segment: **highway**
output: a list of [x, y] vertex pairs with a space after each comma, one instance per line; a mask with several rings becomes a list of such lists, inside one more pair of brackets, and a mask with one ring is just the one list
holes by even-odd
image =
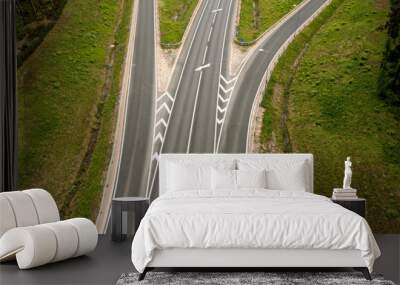
[[226, 104], [224, 100], [229, 94], [229, 80], [228, 69], [230, 44], [232, 40], [233, 26], [232, 22], [235, 9], [235, 0], [205, 0], [200, 3], [198, 11], [191, 26], [178, 58], [166, 91], [157, 101], [153, 151], [152, 170], [149, 181], [149, 192], [156, 183], [157, 162], [156, 153], [211, 153], [215, 152], [218, 128], [217, 117], [221, 116], [218, 112], [218, 105], [222, 110]]
[[261, 84], [263, 84], [263, 78], [273, 58], [280, 48], [286, 42], [289, 37], [321, 7], [329, 0], [311, 0], [266, 38], [253, 54], [248, 59], [239, 72], [236, 84], [233, 90], [226, 117], [223, 125], [220, 143], [217, 148], [218, 152], [227, 153], [242, 153], [247, 151], [247, 145], [246, 145], [248, 133], [250, 115], [254, 101]]
[[156, 94], [155, 49], [154, 4], [154, 0], [138, 0], [137, 22], [135, 28], [135, 34], [132, 64], [130, 68], [130, 79], [129, 84], [125, 123], [125, 128], [123, 134], [123, 143], [121, 157], [114, 188], [114, 194], [116, 197], [123, 196], [144, 196], [146, 192], [147, 182], [151, 152], [154, 109], [154, 103]]
[[217, 153], [246, 152], [250, 117], [257, 93], [263, 85], [266, 72], [274, 57], [280, 49], [315, 12], [329, 0], [315, 0], [307, 1], [265, 38], [246, 60], [237, 74], [229, 75], [230, 52], [235, 26], [235, 16], [239, 0], [200, 0], [173, 68], [167, 88], [160, 96], [156, 96], [156, 71], [157, 59], [155, 49], [155, 0], [138, 0], [133, 55], [130, 73], [129, 92], [120, 160], [114, 186], [114, 196], [144, 196], [153, 198], [157, 197], [158, 169], [158, 162], [157, 158], [160, 153]]

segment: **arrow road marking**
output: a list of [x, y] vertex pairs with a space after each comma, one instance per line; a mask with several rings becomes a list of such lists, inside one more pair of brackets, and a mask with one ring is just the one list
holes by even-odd
[[200, 71], [211, 66], [211, 64], [210, 63], [200, 66], [199, 67], [194, 70], [196, 71]]

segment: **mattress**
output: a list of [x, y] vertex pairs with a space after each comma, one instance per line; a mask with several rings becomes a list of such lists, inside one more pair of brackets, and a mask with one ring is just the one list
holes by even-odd
[[168, 192], [154, 200], [139, 227], [132, 244], [132, 261], [136, 269], [141, 273], [153, 257], [156, 250], [176, 248], [183, 249], [219, 249], [223, 248], [268, 249], [310, 249], [359, 250], [367, 267], [372, 271], [374, 260], [381, 254], [366, 220], [360, 216], [332, 202], [326, 197], [306, 192], [257, 189], [242, 189], [238, 191], [231, 191], [227, 189], [217, 191], [195, 190]]

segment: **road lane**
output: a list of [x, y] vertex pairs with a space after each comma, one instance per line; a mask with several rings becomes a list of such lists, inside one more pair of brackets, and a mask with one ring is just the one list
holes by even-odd
[[138, 16], [135, 28], [135, 36], [133, 60], [131, 68], [131, 77], [129, 87], [128, 103], [125, 126], [122, 153], [114, 191], [116, 197], [123, 196], [144, 196], [146, 192], [148, 170], [151, 153], [154, 107], [154, 101], [156, 89], [155, 58], [155, 46], [154, 11], [155, 5], [154, 0], [138, 0]]
[[250, 116], [253, 104], [258, 90], [269, 65], [280, 48], [300, 26], [308, 20], [327, 0], [311, 0], [279, 27], [275, 32], [271, 34], [249, 58], [239, 73], [237, 81], [235, 86], [222, 130], [220, 143], [218, 149], [219, 152], [226, 153], [242, 153], [246, 152], [246, 147], [249, 123]]

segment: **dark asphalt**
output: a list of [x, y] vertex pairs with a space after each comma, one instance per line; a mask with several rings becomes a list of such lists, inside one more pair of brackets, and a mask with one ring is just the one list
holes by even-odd
[[285, 42], [296, 30], [303, 23], [315, 13], [327, 0], [312, 0], [286, 22], [262, 43], [260, 47], [263, 51], [256, 51], [247, 61], [238, 77], [236, 85], [233, 91], [229, 108], [227, 112], [226, 119], [222, 132], [220, 145], [218, 151], [222, 153], [242, 153], [246, 152], [247, 135], [251, 110], [260, 84], [269, 64], [279, 49]]
[[[281, 26], [260, 45], [264, 51], [252, 54], [237, 77], [237, 82], [226, 83], [231, 79], [228, 70], [230, 47], [234, 30], [234, 17], [237, 0], [202, 0], [183, 45], [172, 74], [165, 96], [158, 97], [157, 103], [153, 102], [156, 97], [154, 18], [154, 0], [139, 0], [138, 20], [136, 27], [135, 46], [123, 148], [116, 186], [115, 196], [148, 196], [155, 197], [157, 190], [157, 162], [155, 158], [157, 153], [207, 153], [220, 152], [235, 153], [246, 152], [247, 134], [251, 109], [258, 89], [269, 64], [279, 49], [301, 24], [328, 0], [312, 0]], [[209, 65], [201, 70], [195, 70], [204, 65]], [[229, 96], [231, 101], [226, 109]], [[153, 120], [155, 124], [153, 133]], [[233, 91], [228, 91], [234, 86]], [[225, 123], [221, 123], [225, 117]]]
[[133, 61], [132, 65], [131, 76], [129, 87], [129, 93], [124, 136], [121, 160], [116, 182], [115, 196], [144, 196], [146, 191], [152, 142], [154, 110], [154, 101], [156, 93], [155, 62], [154, 7], [154, 0], [139, 0], [138, 9], [139, 9], [135, 34]]
[[[164, 153], [184, 153], [188, 152], [201, 153], [214, 153], [216, 108], [220, 73], [226, 75], [227, 65], [227, 57], [231, 40], [230, 34], [232, 27], [231, 23], [234, 5], [234, 0], [204, 0], [197, 14], [188, 37], [184, 44], [183, 51], [180, 56], [168, 89], [171, 94], [175, 94], [175, 103], [162, 151]], [[194, 69], [209, 63], [210, 67], [198, 72]]]

